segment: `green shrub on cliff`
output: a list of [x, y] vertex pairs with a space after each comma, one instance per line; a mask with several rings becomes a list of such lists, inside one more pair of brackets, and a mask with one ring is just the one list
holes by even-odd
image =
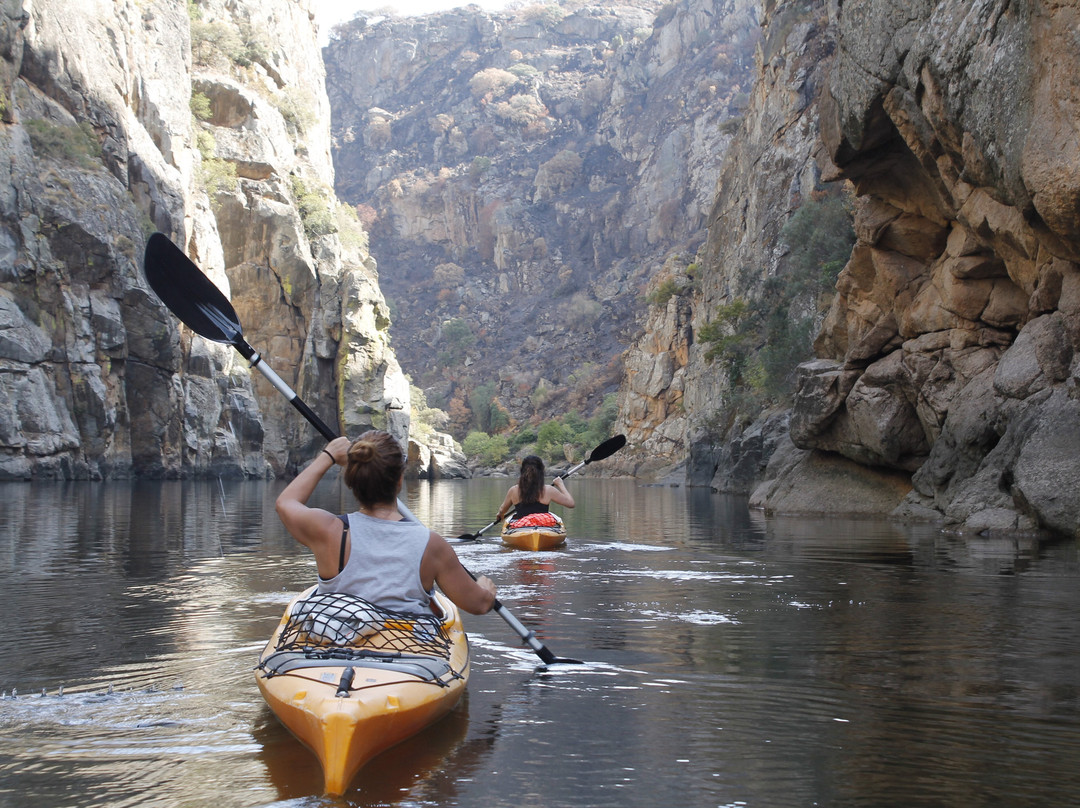
[[579, 462], [598, 445], [611, 436], [618, 413], [617, 395], [613, 393], [608, 395], [590, 418], [586, 419], [573, 410], [561, 417], [545, 421], [535, 428], [526, 424], [515, 431], [492, 435], [480, 429], [471, 430], [462, 444], [463, 451], [473, 460], [487, 466], [497, 466], [512, 455], [537, 454], [549, 462]]
[[491, 100], [502, 96], [519, 81], [518, 77], [509, 71], [494, 67], [483, 69], [471, 77], [469, 81], [470, 92], [474, 98]]
[[200, 187], [206, 192], [211, 201], [211, 205], [216, 207], [214, 200], [218, 192], [232, 192], [239, 186], [235, 163], [216, 157], [216, 140], [210, 130], [203, 128], [193, 121], [196, 145], [202, 159], [197, 167], [196, 178]]
[[361, 251], [368, 251], [368, 234], [359, 218], [357, 211], [351, 206], [339, 203], [335, 208], [335, 216], [339, 238], [344, 247]]
[[197, 120], [204, 121], [210, 119], [212, 112], [212, 105], [208, 96], [204, 92], [196, 91], [192, 93], [189, 104], [192, 113]]
[[201, 185], [212, 201], [218, 192], [230, 192], [236, 189], [238, 185], [237, 171], [235, 164], [227, 160], [212, 157], [203, 159], [200, 163], [197, 176]]
[[204, 67], [222, 66], [227, 61], [235, 63], [245, 54], [245, 46], [237, 30], [222, 22], [205, 22], [201, 18], [190, 20], [192, 58], [195, 64]]
[[283, 118], [291, 132], [295, 136], [302, 136], [317, 123], [317, 117], [314, 110], [303, 91], [294, 87], [287, 87], [280, 92], [273, 95], [272, 102]]
[[817, 295], [832, 291], [838, 275], [850, 256], [855, 240], [850, 199], [843, 193], [813, 192], [809, 200], [797, 210], [781, 231], [781, 239], [790, 249], [788, 259], [792, 269], [791, 280], [799, 286], [792, 293], [797, 297], [804, 294]]
[[812, 358], [813, 335], [829, 302], [837, 277], [847, 260], [855, 240], [849, 199], [843, 191], [816, 191], [795, 213], [781, 231], [781, 240], [790, 250], [782, 265], [783, 275], [766, 279], [755, 297], [737, 298], [717, 309], [711, 321], [697, 332], [698, 341], [706, 346], [705, 359], [723, 367], [733, 398], [739, 398], [740, 406], [760, 407], [769, 403], [786, 403], [791, 397], [797, 365]]
[[431, 443], [436, 432], [445, 429], [449, 416], [443, 410], [429, 406], [425, 393], [419, 388], [414, 385], [410, 384], [410, 436], [423, 443]]
[[462, 443], [462, 450], [470, 458], [479, 462], [485, 466], [497, 466], [509, 457], [510, 451], [508, 439], [502, 435], [490, 435], [480, 431], [471, 431]]
[[469, 406], [473, 413], [474, 424], [481, 430], [487, 432], [500, 432], [510, 425], [509, 415], [497, 398], [497, 386], [495, 382], [489, 382], [475, 388], [469, 395]]
[[312, 240], [338, 231], [338, 224], [330, 201], [334, 192], [320, 183], [310, 187], [307, 182], [298, 176], [292, 175], [291, 180], [293, 195], [308, 239]]
[[515, 94], [507, 101], [500, 101], [491, 105], [490, 109], [495, 116], [504, 122], [522, 127], [526, 127], [539, 121], [547, 116], [548, 111], [541, 101], [532, 94]]
[[225, 22], [205, 21], [198, 6], [189, 2], [188, 11], [190, 23], [192, 58], [195, 64], [204, 67], [222, 67], [230, 64], [237, 67], [248, 68], [257, 63], [269, 62], [270, 49], [259, 33], [249, 25], [241, 25], [238, 29]]
[[617, 395], [613, 393], [607, 395], [591, 417], [586, 419], [574, 409], [559, 418], [546, 421], [536, 429], [535, 453], [551, 462], [571, 461], [580, 462], [589, 451], [611, 436], [618, 413]]
[[459, 318], [452, 318], [442, 324], [441, 331], [440, 350], [437, 355], [437, 364], [441, 367], [449, 367], [463, 363], [469, 350], [476, 344], [476, 338], [467, 322]]
[[671, 298], [679, 294], [680, 288], [678, 281], [674, 278], [669, 277], [662, 281], [646, 295], [646, 301], [651, 305], [661, 308], [665, 307]]
[[83, 168], [90, 169], [101, 166], [101, 146], [91, 123], [85, 120], [76, 125], [60, 125], [44, 119], [30, 119], [23, 123], [36, 157], [63, 160], [79, 164]]

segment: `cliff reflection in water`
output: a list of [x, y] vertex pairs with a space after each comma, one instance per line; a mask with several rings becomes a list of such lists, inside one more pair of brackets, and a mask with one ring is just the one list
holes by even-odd
[[[351, 805], [520, 805], [526, 794], [560, 805], [857, 804], [1066, 804], [1080, 791], [1080, 647], [1074, 619], [1080, 608], [1080, 568], [1075, 541], [1041, 546], [1016, 537], [962, 539], [930, 527], [911, 528], [876, 520], [770, 518], [748, 511], [744, 501], [697, 490], [637, 486], [632, 480], [573, 479], [578, 508], [562, 511], [571, 536], [564, 550], [527, 554], [502, 548], [496, 529], [481, 541], [457, 545], [466, 567], [496, 579], [503, 602], [557, 654], [586, 659], [586, 664], [545, 669], [496, 615], [467, 618], [474, 668], [466, 703], [444, 724], [385, 755], [362, 772], [346, 797]], [[0, 602], [8, 619], [1, 636], [0, 793], [19, 793], [24, 805], [135, 805], [152, 793], [160, 804], [266, 805], [286, 799], [321, 805], [315, 760], [273, 719], [253, 684], [253, 662], [292, 593], [315, 580], [312, 559], [282, 529], [272, 508], [280, 483], [211, 481], [144, 484], [5, 484], [0, 519]], [[412, 510], [447, 537], [475, 531], [490, 521], [512, 479], [413, 484], [402, 494]], [[316, 503], [336, 513], [350, 508], [350, 493], [331, 481], [316, 492]]]

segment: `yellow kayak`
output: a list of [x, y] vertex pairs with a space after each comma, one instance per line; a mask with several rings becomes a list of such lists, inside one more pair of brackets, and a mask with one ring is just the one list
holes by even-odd
[[560, 546], [566, 541], [567, 535], [564, 527], [540, 527], [532, 526], [513, 528], [504, 525], [501, 534], [502, 542], [517, 549], [536, 551], [547, 550]]
[[322, 767], [327, 794], [342, 795], [359, 769], [374, 756], [413, 735], [449, 712], [463, 696], [470, 670], [468, 641], [456, 606], [439, 592], [432, 601], [444, 617], [420, 617], [385, 611], [353, 595], [316, 595], [313, 587], [297, 596], [289, 605], [259, 659], [255, 678], [262, 695], [279, 720], [317, 756]]

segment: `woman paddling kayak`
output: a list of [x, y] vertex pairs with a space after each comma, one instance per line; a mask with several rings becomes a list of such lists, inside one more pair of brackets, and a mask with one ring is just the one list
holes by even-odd
[[[314, 552], [318, 573], [318, 592], [354, 594], [378, 606], [401, 612], [431, 614], [431, 593], [436, 584], [458, 607], [472, 614], [484, 614], [492, 608], [496, 599], [495, 585], [486, 575], [474, 580], [463, 567], [449, 542], [419, 522], [404, 517], [398, 509], [397, 498], [403, 483], [405, 456], [396, 440], [387, 432], [370, 430], [353, 442], [344, 437], [335, 438], [278, 496], [275, 508], [284, 526], [294, 538]], [[359, 510], [342, 517], [306, 504], [322, 477], [334, 464], [344, 466], [344, 481], [357, 499]]]
[[[496, 605], [494, 584], [484, 576], [474, 581], [444, 538], [429, 530], [398, 502], [406, 462], [399, 443], [386, 432], [368, 431], [354, 442], [337, 437], [279, 494], [275, 508], [290, 533], [315, 554], [319, 582], [292, 600], [260, 656], [255, 681], [272, 712], [319, 758], [327, 794], [342, 795], [358, 771], [377, 754], [425, 728], [449, 712], [460, 700], [470, 675], [469, 646], [459, 612], [485, 613]], [[320, 479], [335, 463], [345, 466], [344, 479], [358, 501], [358, 511], [341, 517], [306, 504]]]
[[514, 514], [507, 527], [554, 527], [560, 524], [558, 517], [551, 513], [549, 507], [552, 502], [568, 508], [575, 508], [575, 500], [566, 488], [563, 479], [556, 477], [551, 485], [544, 485], [544, 465], [542, 459], [534, 455], [529, 455], [522, 460], [518, 482], [509, 489], [496, 515], [496, 523], [513, 510]]

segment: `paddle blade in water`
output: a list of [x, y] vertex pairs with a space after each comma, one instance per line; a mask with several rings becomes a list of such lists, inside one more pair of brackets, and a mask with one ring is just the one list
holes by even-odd
[[148, 240], [144, 256], [144, 270], [148, 283], [165, 305], [191, 330], [207, 339], [220, 343], [235, 344], [242, 339], [242, 330], [234, 309], [225, 296], [169, 238], [161, 233], [154, 233]]

